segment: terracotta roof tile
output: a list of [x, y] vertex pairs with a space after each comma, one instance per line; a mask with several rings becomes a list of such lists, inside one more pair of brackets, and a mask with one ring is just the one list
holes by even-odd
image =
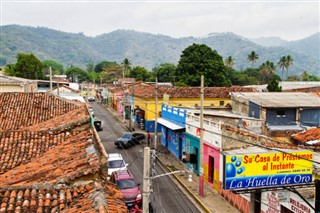
[[53, 118], [64, 114], [81, 106], [70, 102], [66, 99], [60, 98], [51, 94], [43, 93], [0, 93], [0, 130], [15, 130], [24, 127], [34, 125], [39, 123]]
[[82, 106], [76, 109], [70, 111], [62, 115], [53, 118], [40, 123], [42, 125], [36, 124], [19, 129], [19, 130], [40, 131], [51, 130], [55, 130], [57, 129], [62, 130], [66, 128], [70, 128], [70, 126], [74, 126], [73, 127], [82, 125], [83, 124], [88, 123], [90, 120], [90, 116], [87, 109], [85, 105]]
[[[168, 94], [171, 98], [195, 98], [200, 97], [200, 87], [180, 87], [162, 86], [158, 86], [158, 97], [162, 97], [164, 94]], [[233, 87], [208, 87], [204, 88], [204, 98], [230, 98], [230, 92], [253, 92], [257, 91], [253, 88], [236, 86], [231, 86]], [[148, 85], [143, 84], [135, 86], [134, 90], [134, 94], [136, 97], [147, 98], [154, 98], [155, 96], [155, 85]]]
[[[104, 189], [103, 185], [97, 182], [89, 182], [84, 185], [64, 186], [64, 187], [47, 184], [48, 185], [27, 187], [27, 186], [4, 188], [6, 187], [0, 187], [0, 212], [64, 212], [68, 213], [79, 212], [128, 212], [124, 202], [120, 191], [111, 185], [107, 185]], [[77, 196], [71, 196], [76, 192]], [[108, 202], [110, 198], [114, 202]], [[113, 198], [110, 197], [112, 193]]]
[[8, 131], [4, 132], [0, 132], [0, 175], [11, 169], [23, 163], [28, 163], [31, 159], [36, 157], [41, 156], [52, 147], [56, 146], [64, 141], [66, 137], [66, 133], [55, 134], [48, 132], [41, 132], [19, 131]]
[[1, 160], [2, 167], [0, 177], [0, 183], [3, 185], [30, 185], [36, 183], [46, 183], [69, 182], [81, 176], [91, 174], [97, 172], [99, 168], [99, 159], [91, 141], [90, 142], [91, 135], [90, 131], [84, 131], [80, 132], [76, 132], [67, 138], [65, 134], [61, 138], [66, 140], [56, 143], [44, 143], [34, 140], [35, 148], [28, 146], [33, 151], [24, 150], [23, 152], [19, 152], [18, 150], [11, 152], [11, 149], [5, 149], [6, 154]]
[[[123, 199], [122, 194], [112, 183], [108, 182], [103, 184], [96, 183], [101, 180], [99, 174], [99, 153], [94, 146], [88, 112], [84, 105], [69, 101], [46, 94], [41, 94], [1, 93], [0, 99], [0, 212], [117, 212], [128, 212]], [[83, 185], [71, 185], [75, 182]], [[13, 107], [18, 105], [19, 111]], [[27, 122], [23, 121], [27, 117]], [[97, 181], [92, 183], [93, 179]]]
[[313, 128], [297, 134], [294, 134], [292, 137], [293, 139], [302, 143], [305, 143], [309, 141], [314, 141], [319, 140], [320, 142], [320, 127], [316, 127], [318, 128]]

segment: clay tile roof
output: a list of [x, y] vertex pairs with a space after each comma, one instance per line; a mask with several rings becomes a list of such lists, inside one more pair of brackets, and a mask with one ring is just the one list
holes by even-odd
[[13, 186], [24, 185], [31, 185], [37, 183], [49, 183], [53, 184], [59, 182], [67, 183], [79, 177], [89, 175], [97, 172], [99, 168], [99, 161], [97, 153], [91, 140], [91, 131], [83, 131], [79, 132], [75, 132], [71, 135], [64, 134], [53, 137], [46, 135], [30, 136], [38, 133], [26, 132], [25, 138], [20, 141], [19, 139], [10, 141], [10, 138], [5, 138], [4, 142], [2, 142], [3, 149], [0, 162], [1, 168], [0, 181], [1, 185], [9, 185]]
[[[166, 94], [170, 96], [170, 98], [195, 98], [200, 97], [200, 87], [180, 87], [162, 86], [158, 86], [158, 92], [157, 90], [158, 97], [162, 97], [165, 93]], [[230, 98], [230, 92], [253, 92], [257, 91], [253, 88], [247, 87], [231, 86], [233, 87], [208, 87], [204, 88], [204, 98]], [[145, 85], [141, 84], [143, 85], [139, 85], [134, 88], [134, 94], [136, 97], [149, 98], [154, 98], [155, 96], [155, 85]]]
[[[109, 212], [128, 212], [123, 199], [122, 194], [112, 183], [100, 184], [96, 182], [100, 181], [99, 171], [100, 167], [99, 151], [95, 149], [92, 131], [90, 127], [88, 110], [85, 105], [70, 101], [45, 93], [24, 94], [20, 93], [0, 93], [0, 212]], [[71, 185], [79, 182], [81, 185]]]
[[[127, 208], [123, 200], [121, 192], [114, 187], [110, 186], [103, 188], [103, 185], [98, 182], [91, 182], [81, 185], [59, 187], [49, 184], [29, 187], [25, 186], [8, 188], [2, 187], [0, 189], [0, 212], [63, 212], [67, 213], [82, 212], [90, 213], [99, 212], [111, 212], [109, 213], [118, 212], [128, 212]], [[111, 203], [110, 201], [111, 197], [113, 197]]]
[[316, 141], [316, 140], [320, 141], [320, 127], [316, 127], [318, 128], [313, 128], [305, 131], [301, 133], [295, 134], [292, 137], [293, 139], [302, 143], [305, 143], [309, 141]]
[[0, 130], [16, 130], [23, 127], [34, 125], [64, 114], [74, 109], [79, 108], [80, 105], [77, 105], [66, 100], [67, 99], [60, 98], [51, 94], [43, 93], [0, 93]]
[[90, 119], [90, 116], [86, 107], [86, 105], [83, 105], [83, 106], [68, 112], [62, 115], [57, 116], [51, 119], [41, 122], [41, 125], [37, 124], [21, 128], [20, 130], [39, 131], [61, 129], [68, 128], [71, 126], [79, 126], [85, 123], [88, 123]]

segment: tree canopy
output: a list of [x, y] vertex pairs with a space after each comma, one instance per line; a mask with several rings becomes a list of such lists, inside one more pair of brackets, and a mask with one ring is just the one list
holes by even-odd
[[49, 69], [50, 66], [52, 70], [52, 74], [64, 74], [62, 73], [64, 72], [63, 65], [53, 60], [45, 60], [43, 61], [42, 62], [42, 63], [44, 67], [44, 68]]
[[252, 52], [247, 56], [247, 59], [250, 63], [251, 61], [251, 69], [253, 65], [259, 58], [259, 55], [254, 51], [250, 51]]
[[225, 61], [225, 65], [230, 68], [234, 68], [233, 67], [235, 64], [235, 62], [233, 58], [231, 57], [233, 56], [230, 56], [226, 58]]
[[176, 65], [169, 63], [164, 63], [159, 66], [154, 68], [153, 71], [155, 75], [158, 79], [158, 82], [172, 82], [174, 85], [177, 76], [175, 76]]
[[13, 72], [12, 74], [17, 77], [25, 78], [30, 79], [44, 79], [43, 66], [43, 65], [39, 59], [35, 56], [32, 54], [20, 53], [18, 54], [17, 55], [17, 61], [13, 68]]
[[279, 85], [279, 80], [275, 77], [273, 77], [270, 82], [269, 82], [267, 86], [267, 90], [270, 92], [280, 92], [282, 91], [282, 87], [280, 86]]
[[101, 62], [95, 65], [97, 66], [94, 67], [94, 71], [99, 73], [101, 72], [108, 67], [118, 63], [115, 62], [103, 61]]
[[88, 77], [88, 76], [87, 72], [78, 67], [70, 67], [70, 68], [66, 70], [65, 74], [70, 78], [72, 82], [80, 83], [84, 81], [87, 81]]
[[131, 61], [127, 58], [125, 58], [121, 64], [122, 64], [124, 71], [124, 75], [128, 75], [129, 70], [131, 70]]
[[138, 81], [145, 81], [150, 80], [151, 75], [152, 76], [151, 72], [150, 72], [146, 69], [145, 68], [140, 66], [137, 66], [133, 68], [130, 72], [130, 77], [134, 78]]
[[214, 51], [209, 47], [203, 44], [193, 44], [185, 49], [183, 51], [178, 64], [175, 75], [179, 77], [179, 83], [185, 84], [189, 86], [200, 86], [201, 75], [204, 75], [205, 80], [204, 85], [207, 86], [230, 86], [231, 82], [225, 77], [225, 67], [223, 62], [223, 58], [215, 51]]
[[118, 79], [123, 77], [123, 71], [122, 66], [116, 63], [114, 64], [109, 65], [111, 66], [105, 66], [102, 71], [101, 74], [102, 83], [110, 83], [118, 80]]

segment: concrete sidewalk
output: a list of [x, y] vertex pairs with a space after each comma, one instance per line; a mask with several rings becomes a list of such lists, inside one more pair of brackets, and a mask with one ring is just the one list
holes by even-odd
[[[172, 175], [188, 193], [200, 207], [203, 212], [232, 213], [241, 212], [233, 206], [208, 185], [204, 183], [204, 196], [202, 197], [199, 196], [199, 176], [193, 173], [191, 182], [188, 181], [188, 173], [178, 173]], [[159, 142], [157, 142], [157, 148], [158, 158], [163, 167], [169, 172], [180, 170], [185, 170], [186, 168], [185, 164], [177, 158], [165, 147]], [[113, 114], [113, 116], [123, 123], [124, 127], [129, 130], [129, 120], [124, 121], [122, 116], [117, 113], [114, 109], [106, 107], [106, 109]], [[154, 134], [151, 134], [151, 148], [154, 148]], [[146, 132], [138, 128], [134, 127], [136, 133], [137, 132], [146, 133]], [[160, 140], [158, 136], [158, 141]]]

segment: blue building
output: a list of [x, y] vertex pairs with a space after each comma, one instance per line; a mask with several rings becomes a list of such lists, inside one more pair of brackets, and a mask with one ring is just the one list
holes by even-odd
[[185, 128], [186, 114], [186, 110], [178, 108], [167, 106], [169, 105], [162, 104], [161, 109], [161, 118], [158, 118], [157, 121], [158, 122], [161, 129], [161, 142], [163, 146], [167, 147], [169, 151], [173, 153], [177, 158], [181, 159], [182, 157], [182, 150], [185, 150]]

